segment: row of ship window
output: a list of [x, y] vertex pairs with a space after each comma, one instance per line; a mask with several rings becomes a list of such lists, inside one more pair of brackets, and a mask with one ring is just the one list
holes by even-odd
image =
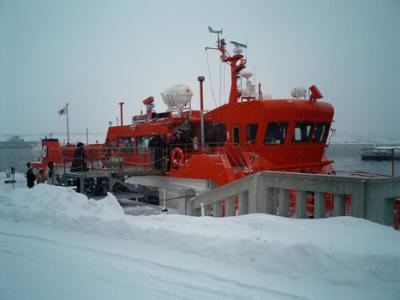
[[[296, 122], [292, 139], [292, 143], [297, 144], [313, 142], [314, 143], [325, 143], [327, 136], [328, 136], [330, 124], [325, 122]], [[264, 138], [264, 144], [284, 144], [287, 136], [289, 124], [288, 122], [274, 122], [268, 124]], [[205, 124], [205, 139], [206, 143], [217, 144], [226, 142], [227, 138], [227, 133], [225, 124], [221, 122], [211, 122]], [[246, 129], [246, 140], [247, 144], [255, 144], [258, 130], [258, 124], [247, 124]], [[119, 137], [118, 142], [118, 146], [127, 149], [132, 148], [135, 144], [135, 139], [132, 137]], [[150, 137], [137, 137], [137, 148], [147, 148]], [[240, 144], [240, 127], [234, 127], [232, 132], [233, 144]], [[115, 146], [114, 139], [110, 142], [113, 149]]]
[[[292, 143], [297, 144], [313, 142], [314, 143], [323, 143], [325, 142], [329, 132], [329, 123], [323, 122], [317, 122], [315, 123], [307, 121], [305, 122], [296, 122], [292, 139]], [[284, 144], [287, 136], [289, 124], [288, 122], [274, 122], [268, 124], [264, 139], [264, 144]], [[249, 144], [254, 144], [256, 140], [258, 128], [258, 124], [247, 124], [246, 129], [246, 142]], [[240, 129], [237, 127], [233, 127], [233, 144], [239, 144], [240, 136]]]

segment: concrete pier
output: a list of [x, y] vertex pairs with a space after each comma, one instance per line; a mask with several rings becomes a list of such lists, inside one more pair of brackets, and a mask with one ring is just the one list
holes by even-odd
[[[221, 203], [225, 202], [225, 216], [232, 216], [236, 214], [234, 203], [237, 198], [237, 211], [239, 215], [251, 213], [265, 213], [288, 217], [290, 208], [291, 193], [295, 193], [295, 210], [294, 217], [299, 218], [305, 218], [309, 217], [320, 218], [326, 217], [325, 204], [326, 193], [333, 195], [333, 216], [346, 216], [346, 196], [351, 197], [351, 216], [362, 218], [378, 223], [392, 226], [394, 217], [394, 204], [395, 198], [400, 196], [400, 177], [383, 177], [369, 178], [358, 176], [343, 176], [280, 172], [259, 172], [218, 188], [198, 194], [186, 201], [186, 215], [199, 215], [201, 203], [213, 211], [214, 217], [222, 217]], [[311, 212], [307, 205], [308, 197], [312, 197], [313, 207]]]

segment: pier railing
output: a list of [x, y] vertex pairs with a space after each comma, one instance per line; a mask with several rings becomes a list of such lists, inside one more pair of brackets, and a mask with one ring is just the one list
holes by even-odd
[[[239, 215], [253, 213], [265, 213], [288, 217], [292, 207], [294, 211], [293, 217], [300, 218], [312, 217], [317, 218], [327, 217], [327, 198], [331, 198], [333, 206], [331, 216], [340, 216], [349, 215], [386, 225], [394, 225], [395, 213], [394, 209], [396, 198], [400, 196], [400, 177], [390, 178], [385, 177], [373, 178], [346, 176], [324, 175], [267, 171], [254, 174], [233, 182], [229, 184], [198, 195], [186, 202], [187, 214], [197, 216], [210, 214], [216, 217]], [[350, 207], [346, 210], [346, 202]]]

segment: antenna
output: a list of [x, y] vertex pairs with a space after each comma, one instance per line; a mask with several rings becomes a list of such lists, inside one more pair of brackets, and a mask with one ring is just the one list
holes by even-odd
[[235, 47], [242, 48], [246, 49], [247, 47], [247, 45], [245, 44], [233, 41], [229, 42], [235, 46]]
[[245, 45], [245, 44], [233, 41], [229, 42], [235, 46], [235, 48], [233, 52], [237, 55], [241, 54], [243, 51], [243, 49], [247, 49], [247, 45]]
[[222, 29], [220, 30], [215, 30], [211, 28], [213, 27], [209, 26], [208, 25], [208, 29], [210, 33], [214, 33], [217, 34], [218, 38], [218, 42], [220, 39], [220, 33], [222, 36], [222, 31], [223, 33]]

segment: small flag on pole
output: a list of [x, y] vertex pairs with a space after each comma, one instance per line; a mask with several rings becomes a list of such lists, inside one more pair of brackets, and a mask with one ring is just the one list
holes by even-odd
[[67, 102], [66, 105], [64, 107], [57, 111], [58, 115], [63, 116], [61, 115], [66, 115], [67, 134], [67, 143], [68, 145], [70, 140], [69, 137], [69, 110], [68, 108], [69, 106]]
[[66, 115], [67, 113], [67, 106], [64, 107], [58, 111], [58, 115], [62, 116], [60, 115]]

